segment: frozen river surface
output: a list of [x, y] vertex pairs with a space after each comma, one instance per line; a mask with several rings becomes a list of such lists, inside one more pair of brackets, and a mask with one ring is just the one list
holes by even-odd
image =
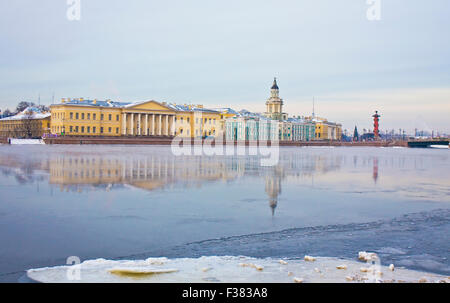
[[279, 164], [271, 167], [261, 167], [258, 156], [173, 156], [170, 147], [154, 146], [94, 146], [2, 145], [0, 149], [0, 275], [0, 281], [16, 281], [27, 269], [65, 264], [68, 256], [78, 256], [82, 261], [95, 258], [120, 259], [144, 259], [149, 257], [188, 258], [219, 255], [300, 259], [306, 254], [325, 257], [352, 258], [361, 250], [378, 252], [383, 266], [392, 263], [406, 268], [450, 275], [450, 151], [437, 149], [351, 148], [280, 148]]

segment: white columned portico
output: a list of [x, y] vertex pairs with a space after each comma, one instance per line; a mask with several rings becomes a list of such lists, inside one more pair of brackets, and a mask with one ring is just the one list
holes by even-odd
[[124, 113], [122, 115], [122, 135], [126, 135], [127, 134], [126, 129], [127, 124], [126, 123], [126, 119], [127, 115], [128, 114]]
[[131, 113], [130, 122], [130, 134], [133, 135], [134, 135], [134, 115], [135, 114]]

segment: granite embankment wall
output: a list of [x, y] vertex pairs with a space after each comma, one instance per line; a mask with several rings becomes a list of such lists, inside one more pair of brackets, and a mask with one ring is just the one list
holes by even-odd
[[[142, 145], [171, 145], [173, 138], [171, 137], [94, 137], [72, 136], [65, 136], [67, 137], [45, 138], [44, 141], [47, 144], [119, 144]], [[280, 141], [277, 143], [281, 146], [370, 146], [379, 147], [400, 146], [407, 147], [407, 141], [401, 141], [395, 142], [393, 141], [387, 142], [383, 141], [363, 142], [351, 142], [329, 141], [314, 141], [302, 142]], [[240, 141], [233, 143], [236, 145], [258, 145], [258, 142]], [[193, 139], [184, 141], [184, 142], [194, 144], [199, 141]], [[269, 147], [271, 145], [269, 141], [268, 143]], [[201, 141], [204, 143], [205, 139]]]

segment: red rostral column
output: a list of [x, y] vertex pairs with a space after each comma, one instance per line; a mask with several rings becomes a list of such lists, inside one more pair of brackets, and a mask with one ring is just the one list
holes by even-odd
[[380, 114], [379, 116], [378, 111], [375, 111], [375, 113], [372, 117], [374, 118], [374, 138], [377, 139], [379, 138], [379, 120]]

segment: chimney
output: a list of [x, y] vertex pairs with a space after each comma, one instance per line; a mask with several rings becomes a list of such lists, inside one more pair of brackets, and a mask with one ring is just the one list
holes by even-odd
[[94, 99], [93, 102], [93, 104], [96, 104], [97, 103], [97, 99]]
[[84, 98], [79, 98], [79, 101], [82, 102], [84, 101]]

